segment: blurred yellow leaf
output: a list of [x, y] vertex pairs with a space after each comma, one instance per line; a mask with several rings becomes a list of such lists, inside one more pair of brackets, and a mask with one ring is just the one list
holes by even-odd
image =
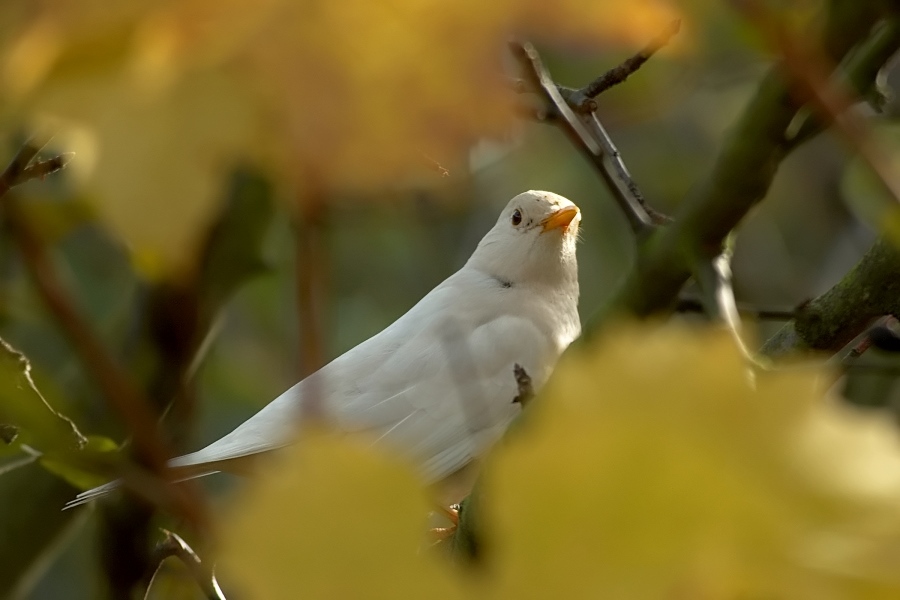
[[308, 185], [327, 188], [393, 187], [411, 173], [430, 173], [427, 156], [452, 168], [465, 163], [466, 149], [479, 137], [504, 134], [513, 121], [512, 96], [502, 64], [503, 47], [512, 34], [578, 44], [643, 46], [679, 15], [663, 0], [611, 1], [567, 0], [555, 3], [505, 0], [489, 3], [470, 0], [308, 1], [266, 0], [254, 3], [204, 0], [137, 1], [116, 5], [98, 1], [48, 0], [25, 12], [29, 0], [13, 0], [0, 6], [0, 18], [12, 32], [0, 46], [0, 113], [57, 116], [90, 133], [91, 154], [97, 157], [91, 184], [96, 188], [101, 215], [135, 250], [138, 264], [152, 275], [169, 276], [193, 269], [198, 241], [214, 210], [219, 177], [238, 159], [254, 159], [296, 188]]
[[853, 415], [822, 400], [821, 375], [808, 370], [761, 375], [755, 390], [749, 385], [741, 358], [727, 335], [697, 335], [671, 328], [660, 333], [646, 330], [618, 334], [566, 357], [537, 405], [531, 421], [491, 460], [483, 494], [497, 569], [492, 589], [497, 597], [558, 597], [657, 598], [887, 598], [900, 594], [900, 455], [895, 428], [880, 416]]
[[438, 566], [432, 553], [421, 552], [429, 506], [420, 483], [408, 470], [374, 452], [368, 445], [306, 431], [303, 440], [288, 451], [283, 463], [262, 477], [236, 504], [223, 521], [222, 546], [218, 572], [224, 586], [233, 579], [247, 597], [271, 600], [302, 598], [462, 598], [455, 584]]

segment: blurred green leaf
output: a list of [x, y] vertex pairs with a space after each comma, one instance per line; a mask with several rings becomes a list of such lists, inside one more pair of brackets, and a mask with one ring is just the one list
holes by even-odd
[[35, 385], [31, 376], [31, 365], [25, 356], [0, 338], [0, 421], [19, 428], [18, 444], [27, 444], [42, 452], [54, 449], [80, 449], [87, 443], [87, 439], [79, 430], [73, 421], [53, 408], [46, 400]]
[[261, 247], [274, 213], [273, 189], [268, 180], [248, 169], [237, 169], [231, 176], [230, 188], [225, 203], [206, 240], [198, 286], [201, 299], [201, 309], [208, 320], [238, 287], [251, 278], [265, 271], [265, 264], [261, 256]]
[[[97, 469], [103, 466], [99, 454], [108, 453], [117, 453], [120, 447], [111, 439], [101, 436], [89, 436], [85, 447], [76, 452], [45, 454], [40, 459], [40, 464], [50, 472], [60, 477], [79, 490], [86, 490], [103, 484], [109, 481], [108, 469]], [[109, 458], [115, 460], [121, 458], [117, 454]], [[98, 474], [97, 470], [104, 471]]]
[[62, 506], [76, 494], [77, 490], [59, 478], [49, 473], [37, 463], [32, 463], [4, 474], [0, 488], [0, 548], [0, 598], [18, 598], [19, 594], [13, 592], [25, 592], [49, 563], [50, 559], [59, 548], [55, 542], [60, 539], [67, 526], [79, 518], [79, 511], [62, 511]]
[[[896, 244], [900, 246], [900, 202], [889, 194], [863, 158], [855, 157], [846, 168], [841, 183], [841, 191], [845, 202], [855, 215], [874, 229], [883, 233]], [[889, 171], [895, 173], [900, 172], [900, 124], [881, 124], [874, 132], [872, 143], [876, 144]]]
[[7, 424], [0, 424], [0, 439], [6, 444], [12, 444], [18, 436], [19, 429], [15, 426]]

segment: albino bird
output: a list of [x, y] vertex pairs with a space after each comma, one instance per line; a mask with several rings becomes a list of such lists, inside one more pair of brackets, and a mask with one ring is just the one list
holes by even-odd
[[[576, 247], [580, 211], [570, 200], [551, 192], [529, 191], [512, 198], [464, 266], [439, 285], [395, 322], [292, 387], [230, 433], [201, 450], [170, 460], [177, 476], [196, 477], [223, 470], [251, 456], [281, 448], [293, 441], [299, 421], [310, 411], [338, 431], [364, 433], [412, 460], [427, 481], [436, 485], [442, 500], [454, 503], [470, 491], [473, 469], [469, 468], [500, 437], [521, 409], [514, 369], [516, 363], [525, 369], [536, 390], [547, 380], [559, 356], [580, 333]], [[66, 506], [77, 506], [117, 488], [118, 481], [84, 492]]]

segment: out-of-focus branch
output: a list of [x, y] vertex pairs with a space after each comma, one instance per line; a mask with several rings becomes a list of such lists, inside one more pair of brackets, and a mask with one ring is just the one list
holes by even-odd
[[733, 338], [737, 347], [749, 364], [753, 366], [761, 366], [743, 341], [741, 320], [734, 294], [732, 280], [731, 260], [733, 252], [729, 244], [716, 258], [696, 266], [694, 277], [703, 293], [703, 297], [709, 314], [717, 315], [718, 319], [727, 327]]
[[636, 71], [659, 50], [666, 45], [680, 29], [681, 21], [675, 20], [651, 42], [644, 48], [615, 67], [604, 73], [580, 89], [573, 89], [560, 86], [559, 89], [562, 96], [575, 111], [582, 114], [587, 114], [597, 110], [597, 104], [593, 99], [610, 88], [623, 82]]
[[900, 315], [900, 250], [888, 240], [881, 239], [876, 242], [855, 267], [848, 272], [841, 281], [829, 290], [799, 308], [795, 320], [787, 324], [765, 343], [761, 352], [773, 358], [800, 351], [811, 350], [837, 352], [873, 320], [884, 315]]
[[74, 157], [76, 153], [70, 152], [66, 152], [45, 160], [34, 162], [26, 167], [13, 182], [13, 186], [19, 185], [32, 179], [43, 178], [64, 168]]
[[[786, 134], [802, 103], [792, 96], [785, 80], [784, 64], [776, 64], [766, 75], [726, 141], [709, 175], [681, 205], [672, 224], [653, 233], [640, 248], [636, 264], [619, 293], [587, 323], [587, 334], [614, 312], [622, 310], [642, 317], [669, 309], [697, 265], [718, 255], [725, 239], [752, 207], [765, 196], [783, 159], [792, 147], [786, 142]], [[872, 13], [869, 18], [826, 27], [827, 35], [823, 43], [829, 59], [836, 63], [867, 35], [878, 17]], [[857, 64], [856, 68], [873, 72], [873, 61], [883, 61], [884, 53], [870, 56], [872, 62]], [[837, 10], [833, 6], [828, 23], [836, 20]], [[843, 6], [838, 0], [832, 4]]]
[[167, 530], [162, 530], [165, 538], [156, 546], [152, 558], [153, 570], [146, 579], [146, 591], [145, 598], [149, 597], [150, 590], [154, 579], [164, 561], [171, 557], [176, 557], [185, 565], [207, 599], [212, 600], [225, 600], [225, 596], [220, 587], [212, 569], [208, 568], [190, 546], [179, 535]]
[[545, 119], [552, 114], [554, 123], [560, 125], [573, 143], [590, 161], [597, 169], [635, 233], [642, 235], [653, 229], [662, 220], [660, 215], [648, 207], [639, 189], [624, 164], [619, 153], [594, 113], [587, 116], [577, 115], [562, 96], [557, 86], [544, 66], [536, 49], [529, 43], [511, 45], [512, 52], [521, 64], [526, 77], [528, 89], [539, 91], [548, 109], [542, 113]]
[[[21, 253], [23, 261], [42, 300], [67, 337], [87, 369], [100, 388], [110, 407], [117, 412], [131, 434], [138, 457], [145, 466], [165, 479], [168, 451], [157, 431], [157, 421], [144, 394], [118, 365], [77, 309], [58, 278], [56, 271], [40, 237], [21, 208], [18, 199], [8, 194], [11, 187], [17, 183], [48, 139], [26, 142], [0, 177], [0, 204], [11, 234]], [[205, 527], [206, 521], [205, 512], [200, 496], [196, 493], [187, 493], [171, 488], [172, 509], [196, 526]]]
[[526, 370], [520, 364], [514, 364], [514, 374], [517, 385], [517, 395], [513, 401], [515, 403], [520, 403], [524, 409], [531, 401], [534, 397], [534, 392], [532, 380]]
[[[876, 147], [867, 122], [848, 109], [858, 100], [846, 86], [837, 81], [829, 81], [828, 74], [833, 67], [825, 56], [812, 47], [807, 47], [766, 12], [761, 3], [746, 1], [741, 3], [747, 15], [757, 23], [762, 31], [768, 33], [783, 58], [783, 63], [794, 85], [792, 91], [801, 102], [809, 101], [822, 120], [833, 124], [836, 130], [864, 160], [885, 192], [893, 198], [895, 202], [900, 202], [900, 184], [891, 167], [884, 158], [885, 154]], [[888, 39], [894, 42], [894, 49], [900, 41], [900, 32]], [[876, 228], [881, 223], [873, 223]]]
[[13, 187], [27, 181], [25, 174], [30, 164], [41, 150], [50, 140], [50, 136], [36, 135], [27, 140], [20, 149], [0, 176], [0, 199]]
[[[797, 312], [793, 309], [769, 308], [756, 306], [751, 304], [741, 303], [737, 303], [737, 309], [740, 314], [759, 320], [784, 321], [788, 321], [794, 319]], [[674, 308], [675, 312], [686, 313], [707, 313], [707, 308], [700, 299], [691, 297], [680, 297], [677, 302]]]
[[897, 317], [891, 316], [885, 322], [871, 329], [869, 333], [869, 338], [872, 345], [880, 350], [885, 352], [896, 353], [900, 352], [900, 332], [897, 331], [897, 327], [900, 322]]
[[[326, 303], [325, 292], [327, 272], [327, 251], [324, 235], [326, 208], [325, 190], [316, 183], [310, 183], [309, 187], [298, 196], [297, 214], [294, 231], [295, 253], [295, 280], [300, 346], [300, 377], [304, 378], [321, 367], [325, 361], [324, 350], [325, 346], [323, 325], [326, 321]], [[311, 380], [310, 402], [303, 402], [303, 419], [318, 420], [323, 413], [320, 394], [316, 380]]]
[[[852, 90], [862, 98], [868, 98], [877, 92], [876, 80], [879, 71], [891, 58], [900, 46], [900, 19], [889, 19], [880, 24], [871, 37], [861, 44], [858, 50], [850, 55], [840, 69], [840, 74], [843, 78], [842, 84]], [[807, 141], [823, 131], [832, 121], [828, 116], [810, 111], [806, 115], [789, 140], [787, 145], [792, 148]]]
[[890, 314], [876, 320], [831, 357], [826, 363], [827, 366], [848, 368], [861, 366], [857, 361], [866, 351], [880, 343], [886, 341], [887, 337], [895, 335], [891, 328], [898, 324], [898, 319]]

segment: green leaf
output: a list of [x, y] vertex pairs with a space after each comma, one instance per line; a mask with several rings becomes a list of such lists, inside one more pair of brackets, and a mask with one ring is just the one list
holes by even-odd
[[[76, 452], [67, 452], [45, 455], [40, 458], [40, 464], [48, 471], [60, 477], [73, 486], [81, 490], [86, 490], [103, 484], [109, 481], [108, 469], [103, 469], [104, 463], [108, 464], [121, 458], [118, 453], [119, 447], [113, 440], [102, 436], [89, 436], [87, 443], [84, 448]], [[112, 454], [104, 458], [103, 454]]]
[[261, 247], [274, 213], [271, 183], [247, 169], [237, 169], [232, 176], [230, 187], [224, 206], [210, 232], [205, 244], [199, 286], [203, 313], [209, 319], [239, 286], [247, 280], [265, 271], [265, 264], [261, 256]]
[[45, 470], [38, 463], [32, 463], [5, 473], [0, 486], [0, 537], [4, 542], [0, 547], [0, 598], [17, 597], [29, 583], [38, 580], [39, 571], [49, 564], [49, 558], [60, 549], [56, 543], [68, 526], [79, 517], [78, 511], [62, 511], [62, 506], [78, 492], [73, 487]]
[[0, 439], [6, 444], [11, 444], [15, 441], [18, 436], [19, 428], [13, 425], [5, 424], [0, 424]]
[[53, 408], [36, 387], [31, 376], [31, 365], [25, 356], [6, 342], [0, 338], [0, 423], [4, 423], [5, 431], [11, 435], [12, 427], [17, 428], [17, 441], [21, 444], [26, 444], [42, 452], [56, 449], [61, 450], [79, 449], [87, 445], [87, 439], [79, 430], [73, 421]]

